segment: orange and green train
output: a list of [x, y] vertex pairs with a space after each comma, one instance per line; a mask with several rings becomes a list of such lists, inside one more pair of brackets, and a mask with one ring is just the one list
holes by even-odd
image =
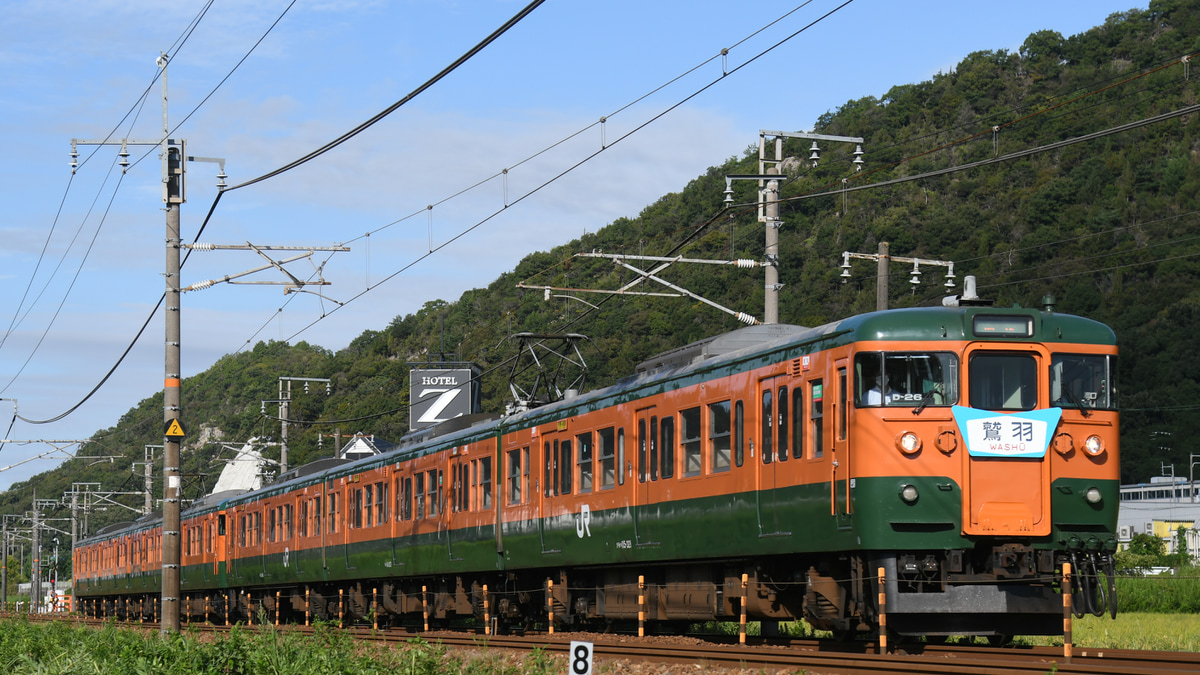
[[[500, 630], [545, 625], [588, 627], [645, 616], [650, 622], [736, 621], [742, 612], [766, 625], [801, 618], [841, 636], [878, 629], [882, 589], [889, 631], [913, 636], [1051, 634], [1062, 631], [1061, 573], [1064, 562], [1077, 569], [1075, 609], [1116, 615], [1111, 579], [1118, 500], [1118, 427], [1115, 334], [1099, 322], [1042, 309], [965, 306], [876, 311], [814, 328], [775, 324], [745, 328], [659, 356], [618, 384], [505, 417], [469, 416], [409, 435], [391, 452], [349, 463], [328, 460], [293, 471], [262, 490], [212, 495], [183, 511], [182, 613], [190, 618], [372, 618], [395, 624], [488, 619]], [[149, 618], [157, 611], [162, 517], [149, 516], [84, 539], [75, 550], [75, 594], [84, 613]]]

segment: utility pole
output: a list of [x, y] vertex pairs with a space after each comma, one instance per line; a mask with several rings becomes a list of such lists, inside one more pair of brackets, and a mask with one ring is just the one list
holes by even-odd
[[841, 276], [843, 285], [851, 278], [851, 259], [862, 259], [877, 261], [877, 275], [876, 310], [881, 311], [888, 309], [889, 275], [889, 266], [891, 262], [899, 262], [913, 265], [909, 282], [915, 289], [921, 282], [920, 265], [946, 267], [947, 271], [944, 285], [948, 288], [953, 288], [955, 284], [954, 262], [950, 261], [894, 256], [890, 255], [888, 242], [880, 242], [877, 254], [869, 254], [844, 251]]
[[309, 382], [324, 382], [327, 396], [330, 392], [331, 380], [327, 378], [319, 378], [280, 376], [278, 380], [279, 392], [279, 398], [274, 401], [263, 400], [263, 408], [261, 412], [265, 415], [265, 404], [269, 402], [278, 403], [281, 422], [281, 454], [279, 474], [282, 475], [288, 471], [288, 448], [287, 443], [290, 414], [290, 403], [292, 399], [292, 382], [297, 381], [304, 382], [304, 391], [308, 394]]
[[30, 609], [32, 613], [36, 613], [36, 608], [40, 606], [39, 600], [41, 596], [41, 584], [40, 551], [41, 545], [39, 515], [39, 511], [36, 488], [34, 489], [32, 504], [32, 551]]
[[[164, 413], [162, 570], [162, 632], [179, 632], [180, 544], [180, 508], [181, 486], [180, 443], [184, 435], [180, 419], [181, 384], [180, 331], [180, 206], [186, 201], [185, 178], [187, 157], [185, 140], [169, 139], [168, 106], [168, 56], [162, 53], [155, 62], [162, 72], [162, 133], [159, 139], [144, 141], [125, 139], [118, 141], [72, 139], [72, 173], [77, 169], [77, 145], [121, 145], [122, 171], [129, 167], [127, 145], [159, 145], [162, 170], [162, 197], [166, 213]], [[222, 168], [217, 187], [224, 188]], [[223, 165], [223, 160], [192, 158], [202, 161], [215, 161]]]

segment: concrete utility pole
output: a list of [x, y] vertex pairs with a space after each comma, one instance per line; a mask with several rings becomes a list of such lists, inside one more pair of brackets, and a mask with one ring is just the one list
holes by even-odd
[[35, 613], [40, 606], [41, 589], [40, 549], [41, 543], [40, 533], [39, 512], [37, 504], [37, 492], [34, 488], [32, 504], [32, 550], [30, 611]]
[[281, 376], [278, 378], [279, 398], [274, 401], [263, 401], [263, 404], [270, 402], [278, 403], [281, 422], [281, 455], [279, 472], [281, 476], [288, 471], [288, 448], [287, 443], [290, 414], [290, 403], [292, 399], [292, 382], [297, 381], [304, 382], [305, 393], [308, 393], [308, 382], [324, 382], [326, 389], [326, 395], [330, 393], [331, 380], [327, 378], [319, 378]]
[[[163, 496], [162, 571], [162, 632], [177, 632], [179, 628], [179, 595], [181, 547], [180, 536], [180, 508], [181, 486], [180, 443], [184, 435], [180, 419], [180, 377], [181, 370], [180, 347], [180, 205], [185, 202], [186, 141], [169, 139], [167, 55], [162, 53], [155, 62], [162, 71], [162, 134], [159, 139], [144, 141], [125, 139], [118, 141], [72, 139], [72, 171], [77, 170], [77, 145], [121, 145], [122, 170], [129, 168], [127, 145], [159, 145], [162, 168], [162, 197], [166, 213], [164, 408]], [[224, 161], [205, 158], [192, 158], [201, 161]], [[222, 179], [217, 186], [225, 186]], [[222, 171], [218, 179], [225, 178]]]

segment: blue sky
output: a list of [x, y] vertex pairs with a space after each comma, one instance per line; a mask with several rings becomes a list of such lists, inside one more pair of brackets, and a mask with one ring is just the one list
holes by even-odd
[[[972, 51], [1018, 48], [1030, 32], [1051, 28], [1067, 36], [1101, 24], [1113, 12], [1146, 7], [1146, 0], [963, 2], [962, 0], [844, 0], [733, 3], [704, 0], [646, 2], [550, 0], [470, 61], [376, 125], [313, 162], [261, 183], [224, 194], [200, 241], [217, 244], [348, 246], [353, 250], [328, 257], [322, 276], [332, 285], [316, 289], [335, 303], [307, 293], [285, 296], [280, 286], [221, 284], [182, 296], [182, 375], [199, 373], [221, 356], [265, 340], [302, 340], [334, 350], [433, 299], [456, 300], [468, 288], [485, 286], [531, 251], [545, 250], [634, 215], [664, 195], [757, 142], [759, 130], [811, 130], [815, 119], [851, 100], [947, 72]], [[21, 416], [39, 421], [56, 417], [81, 400], [114, 365], [164, 291], [164, 221], [157, 151], [129, 149], [134, 166], [120, 179], [115, 148], [79, 147], [85, 161], [73, 179], [68, 166], [71, 138], [159, 139], [163, 123], [161, 85], [153, 81], [160, 52], [169, 50], [208, 2], [6, 0], [0, 8], [0, 133], [7, 160], [0, 165], [0, 398], [15, 399]], [[173, 51], [168, 76], [171, 137], [186, 139], [188, 155], [224, 158], [230, 186], [277, 168], [340, 136], [412, 92], [527, 5], [526, 0], [215, 0], [181, 48]], [[14, 402], [0, 401], [0, 439], [66, 441], [112, 426], [126, 410], [163, 387], [163, 321], [160, 313], [121, 367], [88, 403], [55, 424], [15, 423], [9, 428]], [[193, 162], [188, 168], [188, 202], [181, 208], [183, 240], [191, 242], [216, 195], [216, 165]], [[255, 253], [194, 252], [181, 276], [184, 286], [257, 267], [264, 262]], [[51, 468], [62, 454], [25, 461], [54, 448], [44, 444], [0, 446], [0, 489]], [[600, 149], [608, 147], [582, 166], [518, 202], [517, 199]], [[715, 80], [721, 80], [654, 122], [641, 126]], [[299, 278], [309, 278], [314, 267], [307, 261], [290, 264]], [[482, 221], [485, 222], [432, 255], [426, 254]]]

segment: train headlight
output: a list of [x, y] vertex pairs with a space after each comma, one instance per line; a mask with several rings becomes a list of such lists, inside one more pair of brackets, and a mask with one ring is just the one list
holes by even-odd
[[901, 487], [899, 494], [901, 498], [905, 503], [912, 504], [918, 500], [919, 496], [917, 488], [910, 484], [906, 484]]
[[1086, 453], [1092, 456], [1098, 456], [1105, 451], [1104, 443], [1100, 437], [1096, 435], [1092, 435], [1087, 438], [1083, 444], [1083, 448]]
[[906, 455], [912, 455], [921, 450], [922, 442], [920, 438], [915, 432], [905, 431], [896, 437], [896, 448]]
[[1102, 500], [1102, 495], [1099, 489], [1090, 486], [1086, 491], [1084, 496], [1087, 502], [1094, 505], [1100, 504]]

